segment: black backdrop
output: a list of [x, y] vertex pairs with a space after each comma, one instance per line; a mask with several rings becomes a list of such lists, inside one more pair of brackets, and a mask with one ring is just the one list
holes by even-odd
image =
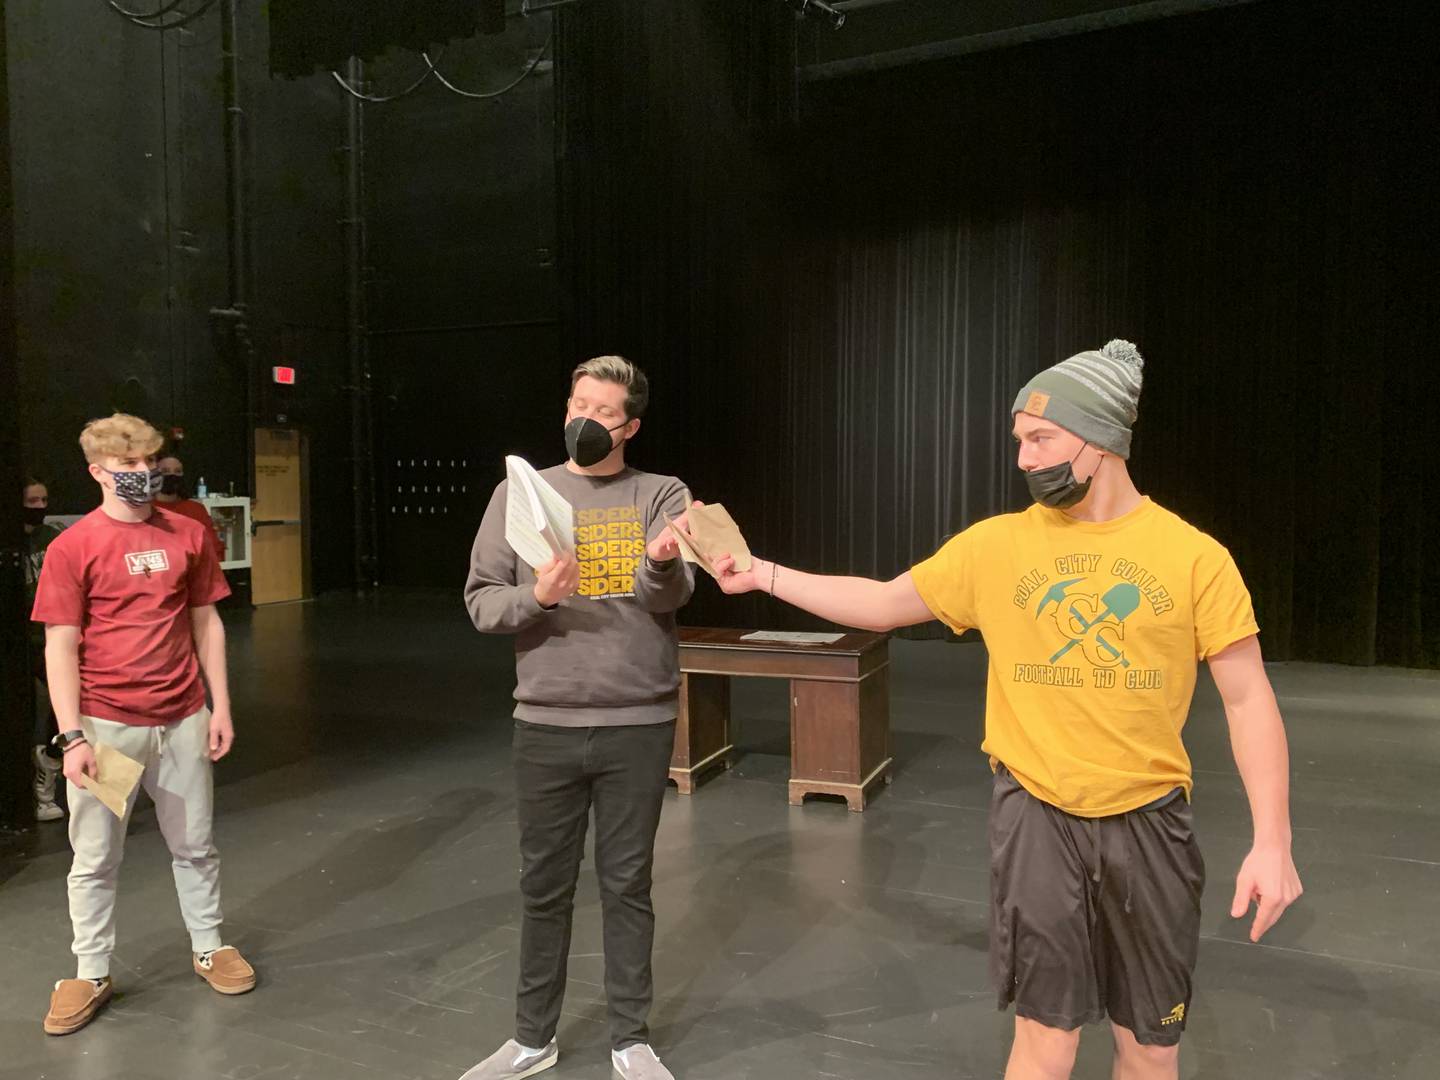
[[[1433, 477], [1437, 350], [1421, 321], [1436, 299], [1432, 82], [1421, 4], [1276, 0], [796, 87], [794, 22], [779, 0], [587, 0], [560, 10], [554, 83], [541, 72], [498, 102], [465, 101], [434, 89], [368, 111], [372, 326], [382, 448], [390, 461], [471, 448], [494, 478], [504, 448], [555, 459], [565, 372], [578, 357], [620, 350], [647, 366], [657, 388], [636, 463], [685, 476], [699, 496], [728, 503], [762, 554], [816, 569], [886, 575], [901, 571], [969, 522], [1022, 501], [1006, 432], [1013, 391], [1033, 370], [1116, 335], [1138, 341], [1150, 362], [1133, 464], [1144, 488], [1230, 545], [1254, 590], [1268, 656], [1440, 666], [1440, 571], [1428, 552], [1440, 515]], [[75, 464], [74, 431], [133, 385], [155, 419], [186, 426], [189, 465], [217, 485], [244, 472], [237, 374], [212, 343], [208, 308], [224, 301], [224, 201], [213, 19], [187, 38], [114, 27], [109, 9], [63, 29], [39, 0], [9, 4], [29, 43], [10, 55], [23, 452], [68, 510], [94, 496]], [[264, 14], [250, 8], [242, 24], [251, 148], [256, 332], [262, 364], [297, 361], [303, 380], [292, 410], [312, 428], [318, 588], [349, 580], [341, 250], [343, 97], [330, 79], [266, 79]], [[387, 531], [387, 581], [460, 588], [470, 528]], [[468, 86], [499, 86], [548, 32], [549, 16], [445, 53]], [[704, 585], [686, 617], [692, 622], [807, 625], [805, 617], [756, 598], [729, 602]], [[402, 53], [374, 66], [378, 89], [404, 85], [419, 60]]]
[[[569, 352], [628, 351], [656, 378], [655, 406], [639, 450], [642, 463], [685, 475], [699, 496], [724, 499], [765, 556], [826, 571], [889, 575], [903, 570], [969, 522], [1022, 503], [1007, 434], [1012, 395], [1031, 371], [1117, 335], [1137, 340], [1149, 361], [1132, 466], [1143, 489], [1228, 544], [1251, 585], [1269, 658], [1440, 666], [1440, 573], [1428, 556], [1440, 518], [1433, 482], [1437, 349], [1421, 322], [1437, 296], [1430, 192], [1431, 97], [1417, 5], [1267, 2], [800, 88], [801, 124], [785, 124], [789, 87], [774, 72], [789, 30], [772, 5], [589, 0], [567, 16], [560, 57], [561, 233]], [[705, 587], [688, 613], [689, 622], [807, 624], [802, 615], [724, 600]]]
[[[164, 431], [176, 426], [186, 433], [178, 451], [193, 482], [203, 475], [212, 493], [246, 489], [252, 424], [246, 414], [246, 372], [231, 335], [209, 313], [230, 303], [219, 6], [185, 29], [164, 34], [127, 24], [103, 3], [74, 5], [9, 0], [9, 112], [14, 180], [16, 332], [19, 346], [19, 404], [23, 465], [47, 482], [56, 513], [87, 513], [99, 499], [76, 442], [84, 422], [118, 408], [136, 412]], [[259, 423], [299, 427], [309, 435], [313, 578], [317, 590], [344, 585], [352, 575], [344, 322], [343, 167], [344, 110], [339, 89], [326, 75], [291, 82], [267, 77], [268, 25], [260, 6], [241, 4], [238, 25], [251, 246], [248, 281], [249, 331], [261, 375]], [[298, 368], [294, 390], [271, 384], [268, 369], [280, 363]]]

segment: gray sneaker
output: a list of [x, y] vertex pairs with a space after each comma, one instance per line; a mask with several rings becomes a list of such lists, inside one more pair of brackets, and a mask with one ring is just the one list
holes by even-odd
[[634, 1044], [621, 1051], [612, 1051], [612, 1062], [614, 1075], [622, 1080], [674, 1080], [673, 1074], [664, 1066], [649, 1044]]
[[61, 763], [50, 757], [43, 746], [35, 746], [32, 754], [35, 770], [32, 787], [35, 798], [35, 811], [36, 821], [49, 822], [63, 819], [66, 815], [56, 802], [55, 798], [57, 777], [61, 770]]
[[519, 1080], [536, 1075], [555, 1066], [558, 1061], [558, 1047], [554, 1040], [537, 1053], [526, 1053], [515, 1040], [511, 1039], [492, 1055], [463, 1074], [460, 1080]]

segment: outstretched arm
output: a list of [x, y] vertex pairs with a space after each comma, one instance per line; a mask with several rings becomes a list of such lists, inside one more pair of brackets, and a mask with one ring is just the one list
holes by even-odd
[[759, 590], [829, 621], [861, 629], [883, 632], [928, 621], [935, 617], [920, 596], [908, 571], [888, 582], [864, 578], [810, 574], [754, 558], [750, 571], [734, 572], [734, 560], [727, 556], [717, 561], [716, 569], [720, 574], [720, 588], [730, 595]]

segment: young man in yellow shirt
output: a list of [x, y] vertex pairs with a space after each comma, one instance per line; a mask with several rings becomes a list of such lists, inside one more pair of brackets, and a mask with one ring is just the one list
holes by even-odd
[[982, 520], [951, 539], [934, 556], [889, 582], [808, 574], [758, 559], [744, 574], [722, 559], [722, 589], [731, 594], [759, 589], [833, 622], [882, 632], [938, 618], [956, 630], [979, 629], [990, 651], [984, 749], [996, 773], [989, 820], [991, 859], [991, 971], [1002, 1010], [1014, 1002], [1018, 1018], [1006, 1080], [1049, 1080], [1071, 1075], [1082, 1024], [1110, 1018], [1119, 1080], [1171, 1080], [1178, 1076], [1178, 1043], [1187, 1022], [1198, 944], [1205, 866], [1191, 829], [1191, 767], [1182, 739], [1200, 660], [1207, 661], [1226, 708], [1234, 754], [1251, 806], [1255, 840], [1237, 875], [1232, 917], [1259, 905], [1249, 936], [1256, 942], [1302, 892], [1290, 851], [1287, 745], [1283, 725], [1263, 664], [1249, 594], [1232, 559], [1221, 544], [1138, 493], [1127, 467], [1144, 361], [1130, 342], [1114, 341], [1038, 373], [1020, 392], [1012, 409], [1019, 464], [1035, 502], [1026, 510]]

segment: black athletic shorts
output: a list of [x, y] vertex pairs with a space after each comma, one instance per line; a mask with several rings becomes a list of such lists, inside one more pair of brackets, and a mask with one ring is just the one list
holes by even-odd
[[1179, 791], [1160, 806], [1097, 819], [1075, 817], [1031, 796], [1002, 765], [995, 778], [989, 821], [991, 865], [990, 968], [1002, 1011], [1014, 1002], [1018, 1015], [1064, 1031], [1107, 1018], [1132, 1032], [1141, 1044], [1172, 1045], [1179, 1041], [1187, 1020], [1198, 948], [1204, 863], [1192, 830], [1191, 806]]

